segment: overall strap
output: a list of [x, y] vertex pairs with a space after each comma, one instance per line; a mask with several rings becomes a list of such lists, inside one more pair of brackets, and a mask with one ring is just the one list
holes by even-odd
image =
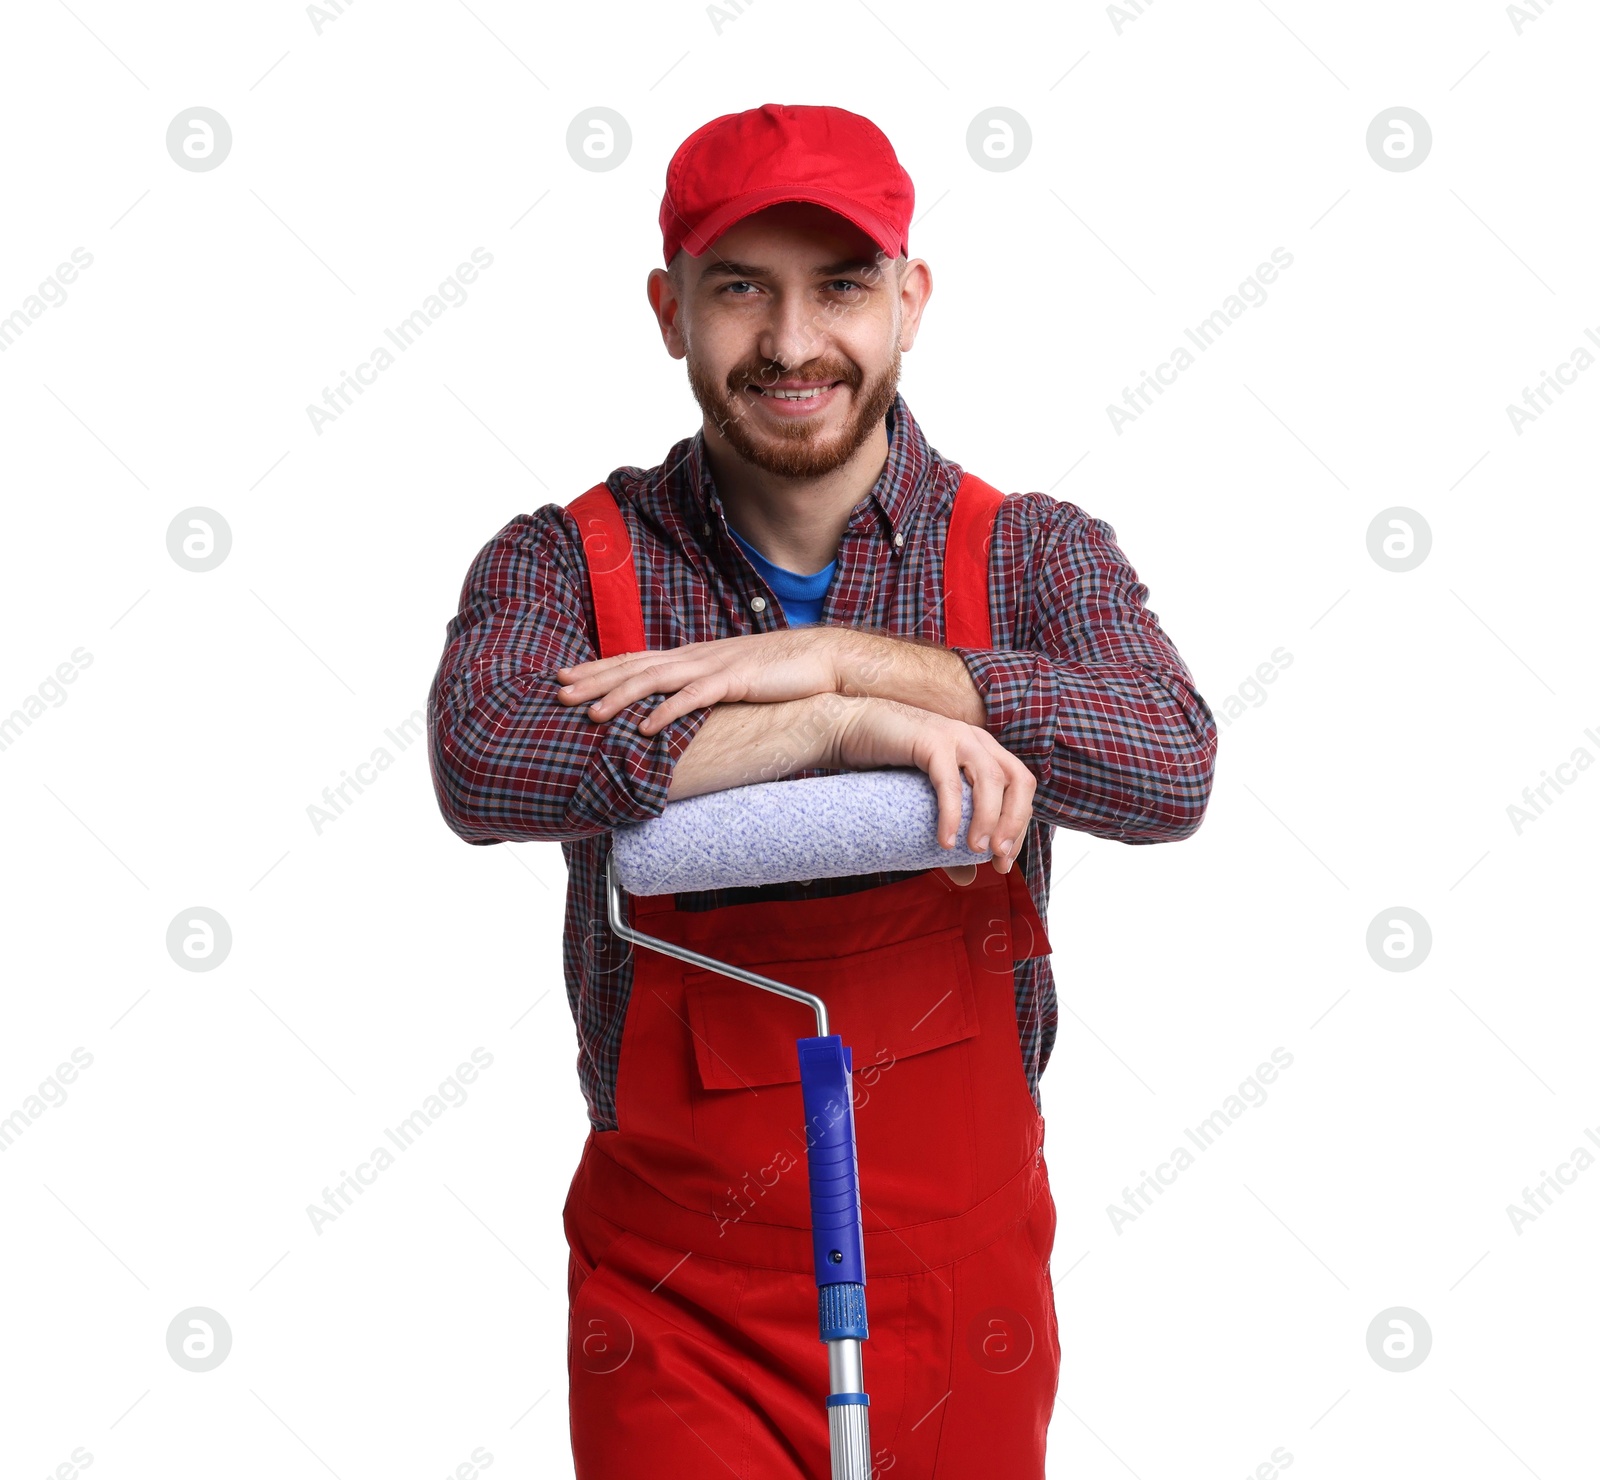
[[600, 482], [566, 506], [579, 525], [596, 619], [600, 658], [646, 650], [643, 614], [630, 536], [616, 502], [607, 485]]
[[971, 473], [965, 473], [956, 492], [947, 528], [944, 557], [945, 646], [985, 649], [993, 646], [989, 609], [988, 570], [995, 518], [1005, 495]]
[[[600, 482], [567, 505], [581, 530], [602, 657], [646, 650], [643, 617], [631, 540], [609, 486]], [[947, 528], [944, 564], [945, 644], [952, 647], [989, 648], [992, 644], [988, 591], [988, 569], [994, 522], [1004, 494], [968, 472], [958, 486]]]

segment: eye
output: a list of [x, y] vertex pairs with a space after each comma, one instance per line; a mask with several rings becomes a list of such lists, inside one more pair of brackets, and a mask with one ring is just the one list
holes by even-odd
[[736, 288], [749, 288], [754, 289], [755, 285], [745, 280], [739, 280], [729, 283], [718, 289], [719, 293], [726, 293], [735, 296], [751, 296], [744, 293], [732, 294], [732, 290]]
[[858, 292], [865, 291], [860, 284], [853, 280], [845, 279], [838, 279], [831, 282], [828, 286], [835, 289], [840, 288], [852, 289]]

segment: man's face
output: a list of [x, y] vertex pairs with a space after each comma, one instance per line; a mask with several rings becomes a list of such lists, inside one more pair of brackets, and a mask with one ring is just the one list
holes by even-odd
[[671, 352], [685, 356], [691, 386], [708, 422], [744, 460], [777, 476], [818, 478], [844, 464], [880, 426], [897, 392], [902, 348], [910, 349], [928, 285], [925, 263], [902, 271], [861, 231], [833, 212], [805, 203], [785, 203], [759, 212], [732, 226], [698, 259], [679, 252], [672, 275], [652, 273], [651, 292]]

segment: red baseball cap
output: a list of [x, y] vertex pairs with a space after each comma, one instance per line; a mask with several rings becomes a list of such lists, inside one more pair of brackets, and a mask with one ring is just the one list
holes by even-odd
[[837, 107], [769, 104], [739, 113], [723, 115], [700, 127], [681, 144], [669, 163], [660, 214], [665, 263], [670, 265], [679, 248], [700, 257], [730, 225], [768, 206], [792, 200], [820, 205], [848, 219], [874, 240], [890, 258], [908, 254], [908, 230], [914, 203], [914, 187], [885, 135], [869, 119]]

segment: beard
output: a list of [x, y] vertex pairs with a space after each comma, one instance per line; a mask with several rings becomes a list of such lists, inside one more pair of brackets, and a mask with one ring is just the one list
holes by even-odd
[[[896, 346], [892, 361], [880, 376], [866, 383], [859, 367], [847, 362], [820, 360], [789, 369], [763, 361], [736, 367], [723, 382], [717, 382], [690, 356], [686, 364], [692, 391], [703, 412], [742, 459], [772, 475], [800, 479], [816, 478], [832, 472], [847, 462], [883, 422], [897, 395], [901, 364], [900, 349]], [[786, 420], [755, 427], [742, 398], [745, 386], [770, 384], [783, 378], [841, 382], [850, 390], [852, 411], [844, 426], [832, 434], [804, 419]]]

